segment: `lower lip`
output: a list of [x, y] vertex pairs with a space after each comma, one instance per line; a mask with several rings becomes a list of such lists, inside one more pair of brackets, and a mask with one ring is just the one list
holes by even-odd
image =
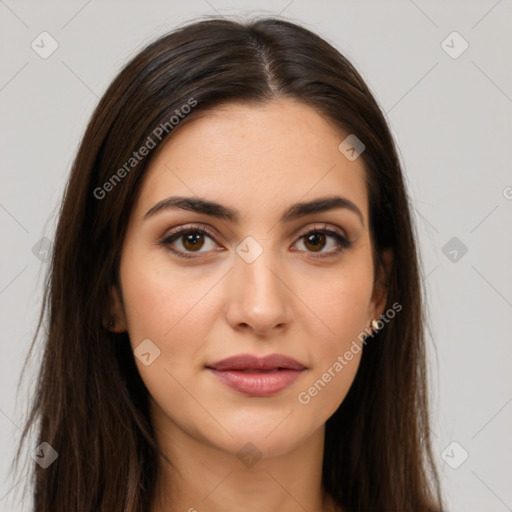
[[267, 371], [253, 372], [228, 370], [224, 371], [220, 371], [213, 369], [209, 369], [219, 380], [232, 389], [250, 396], [259, 396], [261, 397], [273, 395], [285, 389], [298, 379], [304, 370], [298, 370], [286, 369]]

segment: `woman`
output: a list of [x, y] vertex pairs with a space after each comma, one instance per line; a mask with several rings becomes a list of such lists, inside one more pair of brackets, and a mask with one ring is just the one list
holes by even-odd
[[320, 37], [290, 22], [267, 18], [244, 23], [213, 18], [188, 24], [148, 45], [122, 70], [102, 98], [90, 120], [72, 169], [59, 218], [44, 308], [48, 325], [38, 387], [24, 435], [38, 422], [35, 472], [34, 511], [212, 511], [441, 511], [439, 482], [430, 447], [422, 300], [413, 227], [400, 165], [386, 121], [364, 81], [347, 59]]

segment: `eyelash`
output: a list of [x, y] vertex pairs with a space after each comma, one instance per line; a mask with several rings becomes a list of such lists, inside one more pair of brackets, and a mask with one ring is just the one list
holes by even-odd
[[[203, 226], [200, 225], [196, 226], [190, 226], [179, 229], [166, 235], [159, 243], [167, 248], [179, 257], [189, 259], [199, 258], [192, 252], [186, 252], [179, 250], [177, 250], [170, 245], [184, 235], [199, 233], [207, 236], [211, 238], [215, 241], [215, 236]], [[297, 240], [300, 240], [314, 233], [319, 233], [331, 236], [337, 240], [339, 247], [326, 253], [319, 253], [313, 257], [318, 258], [325, 258], [332, 257], [352, 247], [352, 242], [333, 229], [330, 229], [324, 226], [320, 228], [314, 228], [302, 234]], [[311, 254], [316, 254], [312, 252]]]

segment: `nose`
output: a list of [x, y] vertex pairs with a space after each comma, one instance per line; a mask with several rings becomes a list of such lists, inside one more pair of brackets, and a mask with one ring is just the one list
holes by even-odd
[[226, 314], [227, 320], [233, 329], [241, 331], [246, 330], [251, 330], [258, 336], [270, 336], [276, 329], [285, 330], [289, 324], [291, 317], [291, 292], [279, 264], [272, 255], [272, 251], [267, 248], [256, 260], [251, 263], [246, 262], [243, 258], [236, 256], [233, 270], [230, 276], [227, 309]]

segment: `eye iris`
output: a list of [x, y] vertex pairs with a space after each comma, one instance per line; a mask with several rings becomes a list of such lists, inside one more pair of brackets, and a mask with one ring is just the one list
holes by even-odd
[[[188, 250], [196, 250], [201, 248], [204, 244], [204, 235], [200, 233], [191, 233], [183, 236], [184, 241], [183, 242], [184, 247]], [[198, 241], [198, 239], [201, 239], [201, 244], [200, 242], [199, 246], [195, 245]], [[192, 242], [192, 246], [188, 246], [190, 242]]]
[[320, 248], [316, 247], [312, 247], [314, 252], [322, 249], [325, 245], [325, 235], [322, 233], [313, 233], [305, 237], [305, 242], [304, 240], [305, 245], [309, 248], [308, 244], [313, 243], [313, 246], [317, 245], [319, 240], [320, 239], [323, 243]]

